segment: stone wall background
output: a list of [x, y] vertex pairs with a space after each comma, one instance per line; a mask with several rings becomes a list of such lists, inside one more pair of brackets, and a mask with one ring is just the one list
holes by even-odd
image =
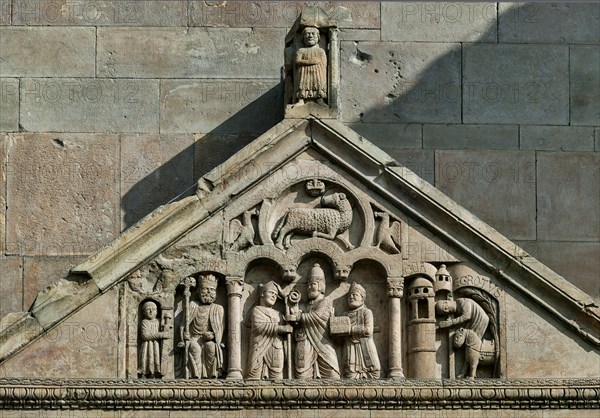
[[600, 295], [600, 5], [591, 3], [556, 4], [467, 3], [162, 1], [0, 0], [0, 248], [0, 315], [28, 309], [37, 292], [161, 204], [191, 194], [197, 179], [282, 119], [280, 74], [284, 35], [304, 4], [319, 4], [339, 18], [342, 31], [341, 120], [379, 146], [599, 301]]

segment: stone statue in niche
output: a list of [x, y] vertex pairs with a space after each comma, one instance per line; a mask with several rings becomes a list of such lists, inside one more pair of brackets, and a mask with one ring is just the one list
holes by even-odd
[[285, 323], [282, 313], [273, 309], [278, 297], [283, 298], [282, 290], [277, 283], [272, 281], [259, 287], [260, 305], [254, 307], [250, 313], [250, 341], [247, 368], [246, 379], [283, 379], [284, 362], [286, 355], [288, 342], [283, 337], [293, 332], [293, 327]]
[[143, 318], [140, 327], [140, 333], [141, 341], [139, 353], [138, 374], [139, 377], [153, 378], [161, 378], [164, 374], [162, 368], [162, 340], [171, 338], [172, 327], [169, 318], [165, 317], [165, 323], [161, 326], [160, 322], [157, 318], [158, 310], [157, 304], [152, 301], [147, 301], [142, 306], [142, 314]]
[[249, 211], [245, 211], [242, 217], [242, 222], [238, 219], [234, 219], [230, 222], [229, 231], [230, 236], [228, 242], [230, 243], [228, 251], [236, 252], [252, 246], [254, 245], [255, 231], [251, 218], [259, 214], [257, 208]]
[[319, 46], [320, 32], [318, 28], [314, 27], [305, 27], [302, 32], [304, 47], [298, 49], [295, 54], [293, 63], [294, 79], [294, 92], [297, 105], [303, 105], [305, 101], [314, 101], [320, 104], [324, 104], [327, 97], [327, 57], [325, 51]]
[[[366, 290], [360, 285], [352, 282], [348, 295], [347, 301], [349, 309], [342, 317], [336, 318], [338, 323], [339, 331], [336, 335], [343, 335], [345, 339], [343, 349], [343, 377], [352, 379], [369, 378], [379, 378], [381, 367], [380, 362], [373, 337], [374, 329], [374, 319], [372, 311], [365, 306]], [[332, 334], [335, 333], [332, 326]]]
[[339, 366], [335, 349], [329, 334], [329, 319], [334, 316], [334, 309], [329, 300], [325, 298], [325, 275], [319, 264], [313, 264], [308, 282], [308, 306], [306, 311], [286, 315], [286, 320], [297, 325], [295, 333], [296, 348], [294, 366], [295, 377], [299, 379], [312, 379], [316, 378], [335, 379], [340, 379]]
[[[498, 358], [499, 339], [498, 338], [497, 309], [495, 301], [483, 291], [476, 288], [467, 287], [459, 289], [460, 295], [457, 299], [443, 300], [436, 302], [436, 313], [441, 316], [456, 315], [456, 317], [437, 321], [437, 328], [453, 327], [460, 325], [461, 327], [455, 331], [453, 342], [454, 347], [458, 349], [464, 346], [465, 352], [465, 361], [457, 378], [467, 377], [473, 380], [476, 376], [478, 365], [494, 365], [494, 375], [496, 375], [498, 366], [497, 362]], [[493, 337], [491, 341], [483, 338], [486, 332], [491, 333]]]
[[401, 224], [397, 221], [390, 222], [390, 215], [385, 212], [374, 212], [375, 219], [379, 218], [381, 220], [375, 233], [375, 246], [386, 252], [393, 254], [398, 254], [401, 250]]
[[[198, 282], [198, 293], [199, 301], [189, 301], [189, 289], [186, 295], [187, 302], [184, 307], [184, 324], [180, 327], [181, 341], [177, 346], [184, 349], [184, 362], [186, 366], [186, 375], [195, 378], [219, 378], [223, 372], [224, 357], [223, 348], [224, 350], [223, 337], [225, 324], [224, 319], [224, 307], [215, 303], [218, 281], [214, 275], [200, 275]], [[185, 285], [188, 290], [189, 286]]]
[[340, 235], [350, 227], [353, 217], [352, 208], [345, 194], [346, 193], [332, 193], [321, 198], [321, 208], [290, 208], [279, 222], [272, 234], [274, 240], [276, 240], [276, 247], [281, 249], [290, 247], [291, 243], [291, 236], [293, 233], [332, 240], [337, 237], [350, 249], [354, 246]]

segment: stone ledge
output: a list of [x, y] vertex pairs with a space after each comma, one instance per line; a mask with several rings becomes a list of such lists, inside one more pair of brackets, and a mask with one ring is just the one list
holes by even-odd
[[535, 408], [556, 409], [577, 408], [596, 409], [600, 407], [600, 379], [581, 380], [577, 379], [467, 380], [320, 380], [316, 381], [294, 380], [254, 382], [205, 380], [192, 381], [58, 379], [0, 379], [0, 408], [5, 409], [156, 409], [210, 409], [214, 410], [268, 408], [296, 409], [305, 408], [333, 407], [342, 409], [359, 408], [394, 409], [454, 409], [459, 408], [512, 409]]

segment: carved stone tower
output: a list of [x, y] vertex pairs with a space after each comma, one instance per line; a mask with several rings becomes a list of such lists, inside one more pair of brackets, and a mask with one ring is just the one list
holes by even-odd
[[409, 283], [407, 290], [408, 316], [408, 345], [407, 349], [408, 359], [408, 377], [413, 378], [435, 378], [436, 357], [435, 334], [434, 293], [434, 288], [431, 282], [427, 279], [423, 277], [417, 277]]

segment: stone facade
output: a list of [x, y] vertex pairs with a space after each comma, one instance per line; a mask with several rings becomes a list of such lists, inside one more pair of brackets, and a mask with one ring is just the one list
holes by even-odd
[[[0, 98], [2, 221], [3, 276], [0, 315], [31, 309], [32, 316], [12, 316], [3, 322], [36, 336], [81, 308], [82, 300], [95, 301], [71, 317], [78, 325], [63, 322], [55, 329], [88, 349], [73, 350], [71, 342], [47, 333], [30, 348], [38, 353], [25, 368], [15, 368], [18, 356], [2, 365], [3, 376], [39, 377], [40, 364], [62, 353], [78, 362], [97, 347], [99, 338], [110, 367], [100, 367], [94, 376], [75, 366], [66, 376], [58, 359], [43, 377], [136, 377], [132, 313], [123, 306], [150, 292], [128, 295], [124, 284], [118, 289], [112, 286], [139, 264], [136, 249], [166, 250], [152, 241], [152, 229], [142, 225], [128, 230], [133, 249], [114, 239], [158, 206], [196, 193], [196, 180], [282, 119], [285, 90], [280, 80], [285, 34], [304, 5], [300, 2], [101, 1], [92, 3], [33, 0], [0, 1]], [[339, 120], [382, 149], [414, 172], [592, 296], [597, 304], [600, 298], [599, 164], [600, 113], [598, 71], [600, 6], [591, 4], [397, 3], [316, 2], [339, 22]], [[529, 310], [520, 292], [512, 292], [498, 300], [505, 329], [495, 344], [503, 344], [501, 372], [510, 377], [555, 377], [554, 368], [530, 368], [553, 350], [532, 352], [531, 345], [553, 337], [565, 356], [577, 348], [578, 333], [554, 335], [564, 324], [545, 318], [544, 306]], [[399, 212], [386, 225], [405, 220], [410, 236], [401, 251], [420, 262], [453, 263], [466, 261]], [[221, 278], [216, 302], [229, 308], [239, 291], [241, 316], [247, 316], [258, 285], [274, 266], [267, 265], [246, 271], [246, 286], [237, 292], [229, 276]], [[213, 200], [196, 207], [183, 200], [150, 217], [171, 225], [163, 239], [174, 240], [194, 226], [167, 216], [172, 211], [191, 211], [197, 220], [219, 208]], [[98, 253], [104, 261], [120, 253], [121, 264], [91, 274], [91, 281], [66, 273], [84, 258], [110, 242], [109, 252]], [[255, 225], [274, 231], [257, 201], [227, 219], [227, 228]], [[387, 329], [372, 336], [386, 374], [397, 366]], [[361, 247], [357, 226], [333, 234], [336, 245]], [[598, 378], [598, 372], [581, 372], [595, 357], [582, 355], [565, 378]], [[440, 362], [435, 370], [408, 372], [414, 377], [450, 378], [448, 363]], [[226, 373], [234, 377], [243, 371], [248, 355], [244, 347]], [[197, 232], [195, 237], [204, 239], [200, 259], [223, 250]], [[247, 170], [268, 173], [276, 161], [258, 158]], [[355, 199], [361, 194], [336, 178], [325, 180]], [[367, 299], [366, 304], [381, 319], [392, 307]], [[232, 170], [227, 162], [202, 186], [214, 188], [214, 180]], [[329, 289], [340, 266], [325, 263]], [[309, 262], [325, 262], [317, 257], [295, 267], [306, 280]], [[145, 258], [144, 275], [163, 263]], [[377, 399], [391, 396], [384, 385], [373, 389]], [[238, 237], [227, 243], [242, 251], [249, 246]], [[118, 323], [104, 310], [107, 305], [122, 313]], [[366, 284], [369, 295], [385, 300], [373, 284]], [[506, 285], [501, 273], [488, 281], [495, 286]], [[364, 281], [369, 273], [358, 268], [351, 276]], [[493, 377], [496, 369], [482, 365], [484, 376]], [[169, 294], [181, 303], [182, 293], [174, 287]], [[174, 358], [169, 358], [172, 377], [178, 377]], [[166, 296], [156, 296], [162, 305], [174, 307]], [[6, 350], [28, 342], [8, 340]], [[66, 276], [36, 298], [39, 290]], [[314, 203], [312, 208], [328, 208], [329, 202]], [[336, 311], [348, 310], [340, 298]], [[166, 260], [178, 259], [177, 255], [164, 253]], [[63, 346], [48, 348], [57, 338]], [[214, 217], [210, 228], [221, 228]], [[238, 336], [245, 337], [248, 330], [242, 327]], [[506, 387], [507, 399], [515, 388]]]

